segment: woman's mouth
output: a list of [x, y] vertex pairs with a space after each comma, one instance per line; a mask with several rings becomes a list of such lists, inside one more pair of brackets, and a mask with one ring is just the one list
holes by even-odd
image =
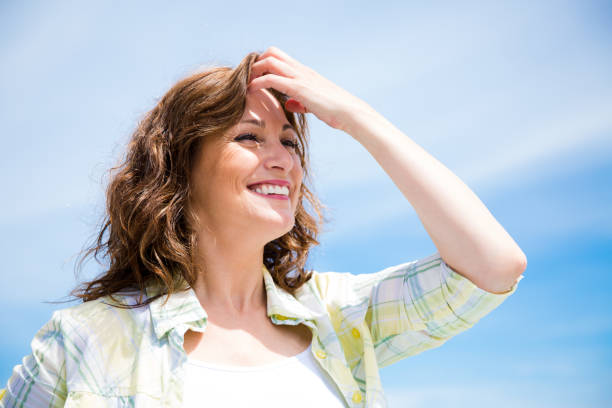
[[265, 197], [270, 199], [281, 200], [289, 200], [289, 198], [287, 195], [271, 193], [267, 193], [261, 192], [261, 188], [259, 193], [258, 191], [257, 191], [253, 188], [258, 186], [253, 186], [255, 187], [248, 187], [249, 190], [253, 193], [257, 195]]

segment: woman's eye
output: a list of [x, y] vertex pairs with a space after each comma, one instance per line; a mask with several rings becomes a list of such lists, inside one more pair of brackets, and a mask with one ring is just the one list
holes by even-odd
[[236, 137], [235, 140], [239, 141], [244, 140], [253, 140], [258, 141], [258, 140], [257, 136], [251, 133], [246, 133], [248, 134], [243, 134]]
[[[238, 136], [233, 140], [237, 141], [248, 140], [252, 140], [259, 143], [260, 141], [258, 137], [254, 134], [250, 133], [245, 133], [247, 134], [242, 134]], [[296, 140], [288, 139], [283, 141], [283, 145], [284, 144], [289, 147], [296, 150], [299, 148], [299, 144]]]
[[296, 141], [292, 140], [285, 140], [285, 143], [286, 145], [295, 149], [297, 149], [298, 145], [298, 143]]

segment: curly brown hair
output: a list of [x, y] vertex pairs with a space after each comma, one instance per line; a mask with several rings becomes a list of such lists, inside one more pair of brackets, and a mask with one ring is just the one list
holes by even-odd
[[[240, 121], [245, 110], [248, 81], [252, 65], [260, 54], [254, 52], [247, 55], [236, 68], [224, 67], [213, 67], [186, 77], [175, 84], [143, 118], [129, 141], [125, 157], [119, 165], [109, 170], [110, 178], [106, 193], [106, 211], [94, 242], [82, 251], [76, 269], [78, 275], [85, 260], [91, 256], [102, 265], [101, 259], [108, 258], [108, 268], [95, 279], [80, 284], [70, 294], [85, 302], [107, 296], [114, 300], [113, 294], [126, 289], [138, 289], [141, 294], [138, 302], [130, 307], [143, 306], [162, 296], [185, 290], [195, 282], [200, 269], [194, 261], [196, 236], [193, 220], [197, 219], [188, 205], [191, 190], [190, 177], [196, 155], [204, 139], [219, 137]], [[264, 248], [263, 263], [269, 270], [276, 284], [292, 294], [312, 277], [312, 272], [304, 269], [310, 247], [320, 244], [317, 239], [321, 222], [326, 221], [322, 214], [323, 206], [307, 186], [302, 182], [300, 200], [296, 210], [294, 227], [286, 234], [266, 244]], [[298, 152], [302, 166], [304, 179], [311, 182], [308, 170], [308, 132], [305, 114], [288, 112], [285, 107], [287, 96], [273, 89], [269, 89], [283, 107], [286, 118], [297, 133], [299, 142]], [[144, 288], [152, 283], [162, 286], [159, 295], [143, 300]], [[306, 212], [304, 199], [308, 201], [318, 218]]]

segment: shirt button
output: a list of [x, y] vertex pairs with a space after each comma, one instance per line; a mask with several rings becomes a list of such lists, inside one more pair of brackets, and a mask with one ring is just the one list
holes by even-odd
[[358, 338], [360, 337], [360, 333], [358, 329], [357, 328], [353, 328], [351, 332], [354, 338]]
[[362, 401], [362, 396], [360, 392], [359, 391], [355, 391], [353, 394], [352, 398], [353, 402], [358, 403]]
[[325, 351], [321, 350], [317, 350], [316, 353], [317, 356], [322, 359], [325, 359], [327, 355]]

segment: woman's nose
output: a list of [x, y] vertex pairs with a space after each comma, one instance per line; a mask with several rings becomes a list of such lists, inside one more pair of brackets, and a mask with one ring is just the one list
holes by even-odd
[[275, 168], [280, 169], [286, 172], [289, 172], [295, 164], [294, 165], [294, 161], [293, 156], [290, 150], [291, 148], [285, 145], [284, 145], [282, 141], [274, 141], [276, 142], [269, 143], [265, 150], [265, 166], [270, 169]]

